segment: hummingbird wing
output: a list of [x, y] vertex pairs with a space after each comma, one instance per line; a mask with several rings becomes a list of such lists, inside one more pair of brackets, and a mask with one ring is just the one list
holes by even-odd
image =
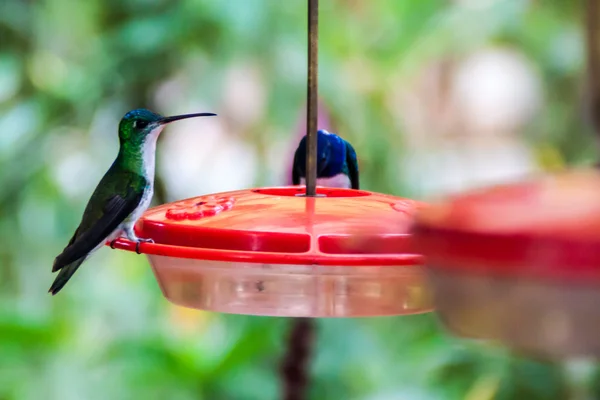
[[100, 246], [136, 208], [141, 200], [148, 183], [145, 178], [137, 174], [117, 168], [113, 164], [94, 192], [87, 206], [80, 224], [67, 246], [60, 255], [56, 257], [53, 267], [53, 272], [60, 270], [49, 291], [54, 295], [60, 291], [93, 250]]
[[356, 153], [354, 149], [350, 143], [344, 140], [346, 148], [346, 163], [348, 170], [348, 175], [350, 179], [352, 189], [359, 189], [359, 175], [358, 162]]
[[52, 271], [55, 272], [87, 255], [106, 239], [135, 209], [141, 201], [147, 181], [143, 176], [129, 171], [108, 171], [96, 189], [87, 206], [80, 224], [75, 233], [62, 253], [56, 257]]

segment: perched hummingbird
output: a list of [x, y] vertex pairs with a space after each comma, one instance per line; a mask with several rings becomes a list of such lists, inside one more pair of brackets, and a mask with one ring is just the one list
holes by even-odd
[[164, 117], [145, 109], [136, 109], [125, 114], [119, 125], [119, 137], [120, 147], [117, 157], [94, 191], [86, 207], [80, 224], [65, 249], [54, 261], [52, 272], [60, 271], [49, 291], [54, 295], [60, 291], [83, 262], [95, 251], [110, 239], [112, 248], [115, 240], [123, 234], [130, 240], [136, 242], [136, 251], [139, 255], [139, 246], [141, 242], [153, 242], [148, 238], [138, 238], [134, 232], [134, 224], [149, 206], [153, 195], [155, 168], [155, 153], [158, 136], [167, 123], [187, 118], [217, 115], [212, 113], [201, 113]]
[[[351, 144], [337, 135], [324, 130], [317, 131], [317, 185], [328, 187], [346, 188], [359, 189], [359, 178], [358, 163], [356, 153]], [[292, 172], [292, 181], [294, 185], [305, 184], [306, 170], [306, 159], [307, 139], [305, 135], [301, 140], [295, 153]]]

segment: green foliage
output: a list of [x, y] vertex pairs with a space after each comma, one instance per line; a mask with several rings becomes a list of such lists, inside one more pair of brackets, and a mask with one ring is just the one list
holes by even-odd
[[[239, 0], [129, 0], [43, 1], [1, 0], [0, 5], [0, 329], [0, 400], [60, 399], [276, 399], [279, 392], [278, 368], [288, 327], [287, 319], [197, 313], [181, 314], [163, 299], [144, 257], [103, 249], [87, 262], [60, 295], [51, 299], [46, 292], [53, 278], [50, 272], [53, 259], [67, 242], [94, 187], [117, 153], [117, 122], [127, 110], [144, 106], [165, 114], [190, 112], [199, 103], [216, 112], [225, 101], [224, 90], [230, 66], [256, 66], [267, 98], [256, 120], [238, 131], [226, 132], [252, 145], [257, 154], [267, 154], [267, 146], [290, 142], [305, 98], [306, 28], [305, 1]], [[583, 51], [578, 2], [499, 1], [479, 7], [461, 7], [442, 0], [380, 0], [374, 1], [322, 0], [320, 18], [320, 94], [327, 102], [339, 131], [359, 149], [364, 189], [407, 195], [413, 190], [398, 178], [397, 162], [404, 154], [403, 137], [391, 120], [391, 106], [385, 101], [391, 82], [409, 83], [428, 62], [453, 54], [467, 54], [486, 44], [495, 43], [520, 49], [540, 73], [548, 96], [544, 111], [530, 129], [534, 142], [552, 145], [570, 162], [578, 163], [594, 157], [578, 108], [583, 70]], [[517, 359], [485, 344], [471, 344], [446, 336], [432, 314], [409, 317], [319, 321], [317, 350], [312, 369], [311, 399], [463, 399], [479, 390], [496, 399], [566, 399], [566, 383], [559, 366]], [[174, 95], [166, 95], [158, 89], [172, 81], [182, 82]], [[258, 176], [246, 185], [281, 183]]]

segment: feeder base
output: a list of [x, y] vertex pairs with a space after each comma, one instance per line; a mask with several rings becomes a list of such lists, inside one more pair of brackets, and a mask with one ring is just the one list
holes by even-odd
[[432, 311], [432, 301], [426, 283], [426, 278], [422, 266], [367, 266], [363, 267], [283, 265], [196, 260], [153, 255], [148, 255], [149, 259], [164, 296], [173, 303], [186, 307], [226, 313], [272, 316], [299, 317], [357, 317], [414, 314]]
[[593, 283], [589, 285], [558, 281], [507, 278], [480, 274], [472, 274], [453, 272], [432, 267], [429, 271], [434, 294], [436, 310], [444, 326], [456, 336], [497, 341], [518, 351], [546, 357], [557, 358], [584, 356], [600, 357], [600, 337], [598, 333], [600, 326], [600, 293]]

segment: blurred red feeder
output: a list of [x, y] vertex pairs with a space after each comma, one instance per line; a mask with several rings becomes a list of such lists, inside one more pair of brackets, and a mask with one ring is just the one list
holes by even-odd
[[[230, 192], [198, 197], [167, 204], [148, 210], [136, 225], [138, 236], [152, 238], [156, 243], [142, 243], [139, 250], [148, 256], [162, 292], [173, 303], [188, 307], [229, 313], [303, 317], [346, 317], [411, 314], [431, 311], [431, 300], [426, 289], [420, 256], [410, 251], [408, 229], [419, 203], [383, 194], [347, 189], [317, 188], [317, 197], [303, 197], [305, 187], [277, 187]], [[135, 251], [135, 243], [121, 237], [115, 244], [116, 248]]]
[[461, 336], [497, 340], [516, 349], [545, 356], [600, 355], [600, 194], [600, 175], [594, 172], [581, 171], [510, 185], [500, 186], [459, 196], [447, 202], [429, 207], [418, 215], [414, 235], [417, 250], [425, 256], [431, 279], [436, 310], [448, 329]]

